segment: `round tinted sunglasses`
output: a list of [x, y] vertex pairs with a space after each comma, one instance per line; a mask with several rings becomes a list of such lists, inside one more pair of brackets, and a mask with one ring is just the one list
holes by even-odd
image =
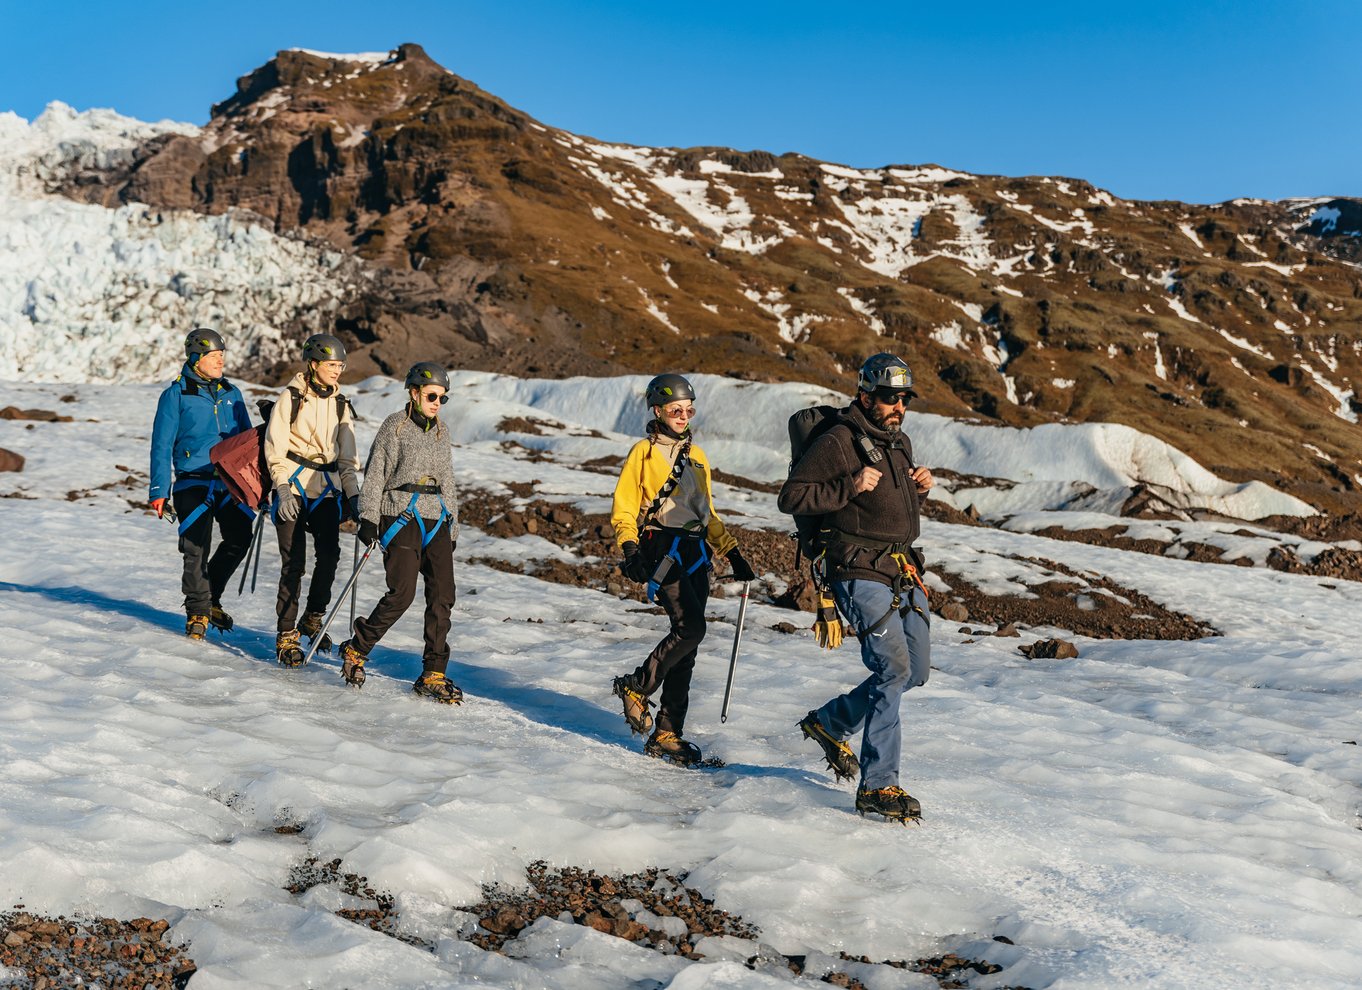
[[422, 394], [423, 401], [428, 402], [434, 402], [438, 401], [441, 405], [447, 404], [449, 397], [448, 393], [443, 393], [427, 392]]

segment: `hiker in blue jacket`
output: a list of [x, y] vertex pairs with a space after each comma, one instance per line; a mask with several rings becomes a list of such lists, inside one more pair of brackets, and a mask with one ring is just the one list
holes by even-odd
[[[232, 574], [248, 552], [254, 511], [233, 499], [217, 475], [208, 453], [216, 443], [252, 427], [242, 393], [224, 377], [225, 345], [219, 333], [209, 329], [195, 329], [185, 339], [186, 361], [179, 375], [160, 395], [152, 431], [149, 501], [160, 519], [169, 511], [172, 522], [178, 517], [179, 547], [184, 559], [182, 586], [186, 616], [186, 636], [201, 640], [210, 624], [226, 632], [234, 621], [221, 607], [221, 595]], [[209, 557], [215, 518], [222, 538], [216, 552]]]

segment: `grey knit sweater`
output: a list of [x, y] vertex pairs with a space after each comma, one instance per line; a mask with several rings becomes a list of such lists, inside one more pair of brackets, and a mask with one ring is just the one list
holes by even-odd
[[413, 494], [395, 489], [405, 484], [438, 485], [442, 495], [420, 494], [416, 504], [416, 513], [430, 522], [439, 517], [441, 499], [451, 515], [451, 535], [456, 540], [458, 533], [458, 505], [452, 461], [451, 443], [448, 429], [437, 420], [426, 430], [411, 420], [406, 409], [388, 416], [379, 428], [370, 451], [360, 494], [360, 518], [378, 523], [382, 517], [395, 517], [408, 507]]

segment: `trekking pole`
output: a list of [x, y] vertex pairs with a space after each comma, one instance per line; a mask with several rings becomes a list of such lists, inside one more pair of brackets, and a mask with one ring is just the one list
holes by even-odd
[[325, 637], [330, 626], [344, 604], [346, 597], [355, 587], [358, 578], [362, 569], [367, 562], [375, 547], [381, 546], [381, 541], [376, 541], [368, 545], [364, 553], [359, 559], [352, 574], [344, 586], [336, 603], [331, 609], [319, 631], [313, 639], [303, 661], [304, 665], [308, 663]]
[[[264, 513], [258, 512], [256, 517], [247, 555], [242, 565], [242, 573], [238, 588], [238, 597], [243, 593], [247, 574], [251, 570], [252, 557], [258, 555], [263, 529], [263, 521]], [[255, 584], [253, 580], [252, 585], [253, 594], [255, 589]]]
[[[350, 619], [349, 624], [350, 634], [353, 635], [355, 626], [356, 616], [356, 607], [357, 595], [352, 595], [350, 599]], [[357, 531], [353, 543], [353, 563], [357, 570], [358, 563], [360, 539]]]
[[721, 724], [727, 721], [736, 667], [749, 595], [750, 582], [744, 581], [743, 585], [727, 679], [721, 713]]
[[[257, 537], [255, 551], [255, 557], [252, 572], [251, 585], [253, 595], [256, 589], [263, 540], [263, 522], [258, 527], [259, 531]], [[263, 517], [268, 513], [262, 509], [259, 516]]]

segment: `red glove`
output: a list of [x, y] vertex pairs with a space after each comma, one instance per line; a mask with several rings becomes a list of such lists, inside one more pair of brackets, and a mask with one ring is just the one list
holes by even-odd
[[167, 499], [163, 497], [151, 500], [150, 505], [156, 512], [158, 519], [163, 518], [167, 500]]

